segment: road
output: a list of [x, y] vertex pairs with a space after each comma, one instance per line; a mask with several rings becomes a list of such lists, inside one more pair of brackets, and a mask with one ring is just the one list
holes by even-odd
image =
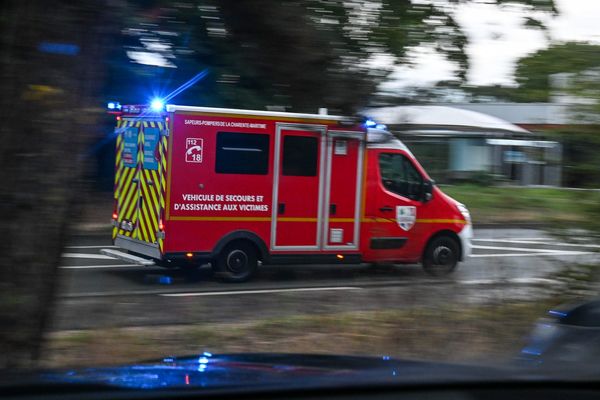
[[552, 275], [573, 265], [600, 262], [600, 245], [566, 243], [537, 230], [517, 229], [494, 230], [482, 229], [475, 231], [474, 254], [469, 260], [461, 264], [455, 273], [446, 278], [431, 278], [417, 265], [389, 266], [349, 265], [263, 266], [255, 280], [242, 284], [225, 284], [212, 280], [208, 266], [193, 273], [127, 264], [99, 253], [100, 248], [110, 248], [110, 239], [99, 236], [73, 237], [63, 253], [59, 302], [52, 329], [57, 330], [124, 326], [177, 324], [203, 321], [226, 322], [246, 320], [254, 318], [318, 312], [328, 313], [355, 310], [385, 309], [427, 304], [433, 305], [458, 301], [477, 302], [524, 298], [530, 299], [555, 287], [557, 283], [551, 279]]

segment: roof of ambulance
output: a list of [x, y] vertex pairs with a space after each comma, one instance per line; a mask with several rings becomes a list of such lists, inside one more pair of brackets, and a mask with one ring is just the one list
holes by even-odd
[[223, 108], [201, 107], [177, 105], [168, 104], [166, 107], [166, 112], [175, 112], [179, 111], [184, 112], [207, 113], [224, 114], [262, 116], [269, 117], [295, 118], [306, 119], [332, 120], [333, 121], [349, 120], [351, 118], [342, 116], [322, 114], [316, 114], [296, 113], [272, 111], [254, 110]]
[[[244, 115], [263, 116], [289, 118], [329, 120], [335, 121], [348, 120], [349, 117], [330, 115], [281, 112], [256, 110], [204, 107], [176, 105], [169, 104], [165, 107], [167, 112], [174, 112], [178, 111], [185, 112], [210, 113], [219, 114]], [[408, 148], [399, 140], [392, 135], [390, 131], [372, 128], [367, 128], [367, 143], [369, 148], [377, 148], [400, 149], [409, 152]]]

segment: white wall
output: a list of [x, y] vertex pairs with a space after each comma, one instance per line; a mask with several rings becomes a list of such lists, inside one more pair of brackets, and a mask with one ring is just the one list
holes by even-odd
[[452, 138], [450, 142], [449, 170], [454, 171], [466, 172], [469, 171], [489, 171], [492, 162], [491, 155], [491, 147], [487, 146], [484, 139]]

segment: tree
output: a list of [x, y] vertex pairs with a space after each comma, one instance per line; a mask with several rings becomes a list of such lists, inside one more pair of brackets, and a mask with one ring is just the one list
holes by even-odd
[[57, 1], [33, 0], [28, 2], [6, 1], [2, 4], [0, 32], [0, 85], [4, 91], [1, 98], [0, 153], [0, 216], [3, 230], [0, 253], [0, 368], [32, 366], [39, 355], [45, 327], [50, 319], [57, 281], [57, 268], [68, 221], [72, 218], [69, 205], [79, 196], [76, 179], [82, 167], [82, 155], [95, 119], [93, 105], [98, 83], [102, 76], [97, 60], [102, 59], [102, 31], [111, 24], [104, 11], [106, 5], [97, 1]]
[[554, 44], [518, 61], [515, 76], [519, 86], [515, 93], [515, 97], [518, 101], [535, 102], [549, 102], [552, 89], [550, 79], [551, 75], [559, 73], [578, 73], [594, 67], [600, 67], [600, 46], [581, 42], [569, 42], [565, 43]]
[[[327, 107], [336, 112], [352, 113], [366, 104], [378, 83], [390, 72], [369, 62], [377, 54], [388, 54], [398, 63], [410, 63], [407, 50], [419, 46], [430, 46], [458, 65], [458, 79], [464, 81], [468, 67], [468, 60], [465, 50], [468, 39], [454, 18], [452, 6], [472, 0], [449, 0], [445, 2], [416, 2], [401, 0], [374, 2], [362, 0], [292, 0], [288, 1], [260, 0], [251, 2], [203, 0], [194, 7], [185, 2], [174, 3], [157, 0], [131, 3], [139, 5], [145, 12], [128, 13], [137, 17], [127, 23], [151, 22], [157, 26], [139, 36], [140, 41], [149, 39], [167, 44], [173, 56], [170, 61], [179, 68], [172, 84], [205, 69], [210, 70], [210, 76], [175, 99], [179, 103], [255, 108], [276, 105], [292, 111], [315, 111], [317, 107]], [[525, 12], [540, 11], [555, 13], [554, 0], [494, 0], [498, 5], [521, 3]], [[162, 72], [159, 68], [147, 76], [167, 80], [176, 74]], [[529, 18], [527, 25], [539, 27], [539, 22]], [[158, 37], [164, 31], [171, 31], [175, 35]], [[130, 63], [127, 68], [131, 70], [139, 67]]]

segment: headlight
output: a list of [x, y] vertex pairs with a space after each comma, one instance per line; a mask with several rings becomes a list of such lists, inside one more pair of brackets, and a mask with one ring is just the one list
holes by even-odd
[[466, 206], [464, 204], [458, 203], [457, 204], [457, 208], [462, 215], [469, 224], [471, 224], [471, 218], [470, 213]]

